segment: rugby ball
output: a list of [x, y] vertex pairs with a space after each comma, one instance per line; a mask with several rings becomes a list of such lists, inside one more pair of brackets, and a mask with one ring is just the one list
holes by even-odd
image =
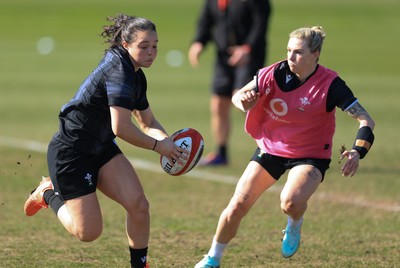
[[175, 144], [180, 147], [186, 149], [189, 153], [188, 159], [184, 161], [183, 166], [174, 160], [171, 164], [166, 156], [160, 156], [160, 163], [162, 168], [166, 173], [170, 175], [177, 176], [184, 174], [188, 172], [196, 166], [200, 159], [202, 155], [204, 148], [204, 142], [203, 138], [200, 133], [196, 130], [192, 128], [184, 128], [174, 133], [174, 134], [179, 133], [174, 139]]

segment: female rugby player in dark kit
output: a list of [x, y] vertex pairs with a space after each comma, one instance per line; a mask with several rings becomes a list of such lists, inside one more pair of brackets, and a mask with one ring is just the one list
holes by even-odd
[[228, 205], [222, 213], [208, 254], [197, 264], [194, 268], [220, 268], [220, 262], [226, 246], [235, 236], [242, 220], [262, 194], [275, 183], [289, 169], [288, 176], [280, 195], [281, 209], [287, 216], [287, 223], [282, 241], [281, 251], [283, 257], [288, 258], [295, 254], [300, 245], [301, 229], [309, 198], [314, 194], [324, 178], [325, 172], [329, 167], [332, 151], [332, 140], [335, 130], [335, 111], [337, 106], [360, 124], [353, 147], [341, 153], [341, 158], [347, 158], [341, 170], [343, 176], [353, 176], [358, 168], [359, 162], [368, 152], [374, 140], [373, 130], [375, 123], [346, 84], [336, 72], [323, 66], [318, 63], [325, 35], [321, 26], [295, 29], [289, 36], [286, 59], [259, 70], [253, 80], [237, 92], [232, 98], [232, 102], [238, 109], [247, 112], [245, 127], [247, 133], [255, 140], [258, 147], [255, 151], [237, 184], [235, 192]]
[[[96, 192], [97, 188], [108, 197], [121, 205], [126, 211], [126, 229], [131, 259], [131, 267], [138, 268], [148, 267], [147, 258], [150, 225], [149, 206], [140, 181], [132, 165], [118, 147], [114, 140], [117, 137], [135, 146], [152, 150], [179, 162], [186, 157], [186, 151], [176, 146], [165, 130], [152, 113], [146, 94], [147, 89], [146, 78], [142, 70], [151, 66], [157, 55], [158, 37], [154, 23], [147, 19], [122, 15], [107, 18], [111, 25], [105, 26], [101, 34], [109, 45], [104, 57], [94, 71], [86, 78], [73, 98], [63, 106], [59, 115], [60, 126], [50, 143], [48, 149], [48, 165], [50, 177], [44, 178], [27, 200], [24, 207], [25, 215], [32, 216], [42, 208], [51, 207], [67, 231], [82, 241], [88, 242], [97, 239], [101, 234], [103, 227], [101, 210]], [[131, 122], [132, 115], [140, 128]]]

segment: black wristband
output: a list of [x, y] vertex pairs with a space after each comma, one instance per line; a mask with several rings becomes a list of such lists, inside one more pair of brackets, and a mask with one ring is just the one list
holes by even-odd
[[152, 149], [153, 150], [156, 148], [158, 141], [156, 138], [155, 141], [154, 145]]
[[359, 128], [359, 129], [352, 149], [356, 150], [360, 155], [360, 159], [363, 159], [368, 152], [374, 141], [374, 135], [371, 128], [367, 126], [366, 126]]

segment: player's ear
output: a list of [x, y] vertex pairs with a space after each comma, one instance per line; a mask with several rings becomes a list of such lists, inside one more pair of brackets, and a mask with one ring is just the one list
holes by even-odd
[[126, 49], [128, 49], [129, 45], [126, 41], [122, 41], [122, 46]]
[[320, 50], [316, 50], [316, 51], [312, 53], [315, 55], [316, 61], [317, 63], [319, 60], [320, 54]]

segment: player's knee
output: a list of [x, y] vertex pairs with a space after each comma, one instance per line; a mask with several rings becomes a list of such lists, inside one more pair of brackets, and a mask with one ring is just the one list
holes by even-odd
[[75, 235], [80, 241], [85, 242], [91, 242], [99, 238], [102, 232], [102, 224], [98, 224], [100, 225], [95, 225], [84, 227], [79, 228], [75, 231]]
[[281, 210], [286, 214], [291, 215], [295, 213], [297, 206], [297, 205], [294, 201], [290, 200], [282, 200], [281, 203]]
[[304, 212], [307, 206], [307, 203], [297, 202], [293, 200], [282, 200], [281, 203], [281, 210], [286, 214], [292, 217], [292, 218], [296, 218], [302, 215]]
[[128, 200], [124, 206], [128, 213], [135, 214], [147, 214], [149, 213], [150, 205], [147, 199], [144, 195], [140, 195], [130, 200]]
[[226, 212], [227, 220], [230, 221], [236, 219], [241, 219], [248, 213], [249, 209], [244, 203], [240, 202], [231, 202], [231, 204], [227, 207]]

